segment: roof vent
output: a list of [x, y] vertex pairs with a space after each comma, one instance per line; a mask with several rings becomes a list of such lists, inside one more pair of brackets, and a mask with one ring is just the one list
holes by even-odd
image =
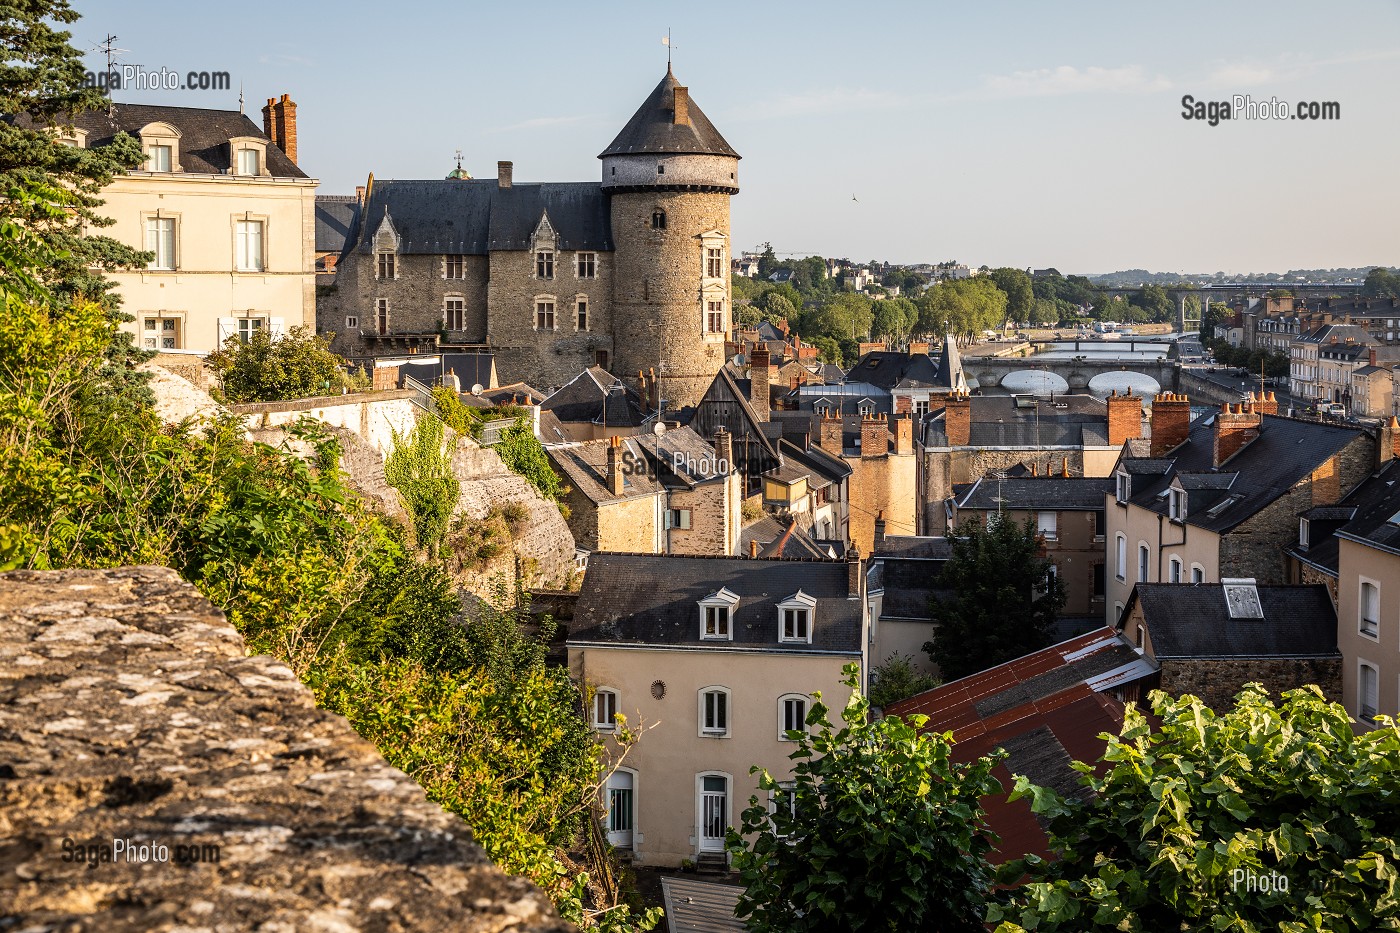
[[1233, 619], [1263, 619], [1264, 615], [1256, 586], [1255, 578], [1224, 578], [1222, 582], [1229, 615]]

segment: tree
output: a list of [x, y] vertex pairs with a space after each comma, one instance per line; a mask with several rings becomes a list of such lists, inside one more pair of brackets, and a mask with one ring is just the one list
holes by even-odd
[[871, 671], [870, 700], [875, 707], [883, 708], [904, 699], [932, 689], [939, 685], [939, 680], [931, 675], [917, 672], [913, 666], [911, 657], [897, 652]]
[[971, 336], [982, 330], [1000, 327], [1006, 319], [1007, 296], [986, 275], [971, 278], [941, 281], [927, 290], [919, 301], [918, 333], [941, 336], [949, 332], [959, 336]]
[[1065, 601], [1064, 588], [1044, 555], [1043, 543], [1029, 518], [1023, 526], [1005, 518], [993, 517], [986, 527], [969, 521], [959, 528], [951, 544], [952, 554], [942, 573], [942, 584], [957, 594], [952, 600], [934, 600], [931, 605], [935, 629], [934, 638], [923, 646], [946, 680], [953, 680], [979, 672], [1049, 645], [1051, 627]]
[[1030, 879], [1006, 907], [994, 906], [988, 914], [1000, 933], [1114, 930], [1338, 931], [1400, 929], [1397, 867], [1400, 847], [1400, 733], [1388, 717], [1379, 717], [1378, 728], [1357, 735], [1343, 706], [1327, 702], [1316, 685], [1287, 692], [1276, 706], [1258, 684], [1247, 685], [1237, 696], [1232, 711], [1214, 713], [1191, 695], [1177, 699], [1153, 690], [1150, 703], [1159, 725], [1130, 704], [1120, 736], [1109, 738], [1097, 775], [1089, 765], [1077, 765], [1091, 794], [1069, 801], [1019, 775], [1011, 799], [1027, 798], [1047, 827], [1057, 862], [1031, 857], [1004, 865], [1001, 880]]
[[432, 414], [418, 420], [405, 437], [391, 427], [393, 447], [384, 462], [384, 480], [398, 492], [412, 520], [416, 541], [432, 559], [436, 559], [439, 545], [446, 533], [460, 493], [460, 484], [452, 470], [453, 451], [456, 444], [456, 437], [445, 437], [444, 423]]
[[1215, 328], [1227, 322], [1231, 316], [1227, 305], [1221, 302], [1213, 302], [1208, 304], [1207, 308], [1202, 313], [1200, 337], [1202, 344], [1215, 340]]
[[819, 357], [823, 362], [832, 363], [838, 366], [843, 366], [845, 362], [840, 344], [831, 337], [823, 336], [816, 336], [807, 341], [809, 345], [817, 347], [819, 351]]
[[763, 279], [767, 279], [779, 265], [776, 255], [773, 250], [771, 243], [765, 242], [761, 251], [758, 263], [758, 276]]
[[1379, 297], [1400, 298], [1400, 276], [1385, 267], [1378, 267], [1371, 270], [1366, 276], [1363, 288], [1363, 294], [1370, 297]]
[[237, 335], [229, 336], [221, 349], [209, 355], [204, 363], [218, 376], [224, 397], [233, 402], [269, 401], [301, 398], [339, 393], [341, 389], [358, 385], [346, 372], [344, 359], [330, 351], [328, 338], [315, 334], [310, 327], [298, 326], [290, 329], [285, 336], [274, 340], [266, 329], [260, 329], [245, 340]]
[[1007, 315], [1011, 321], [1031, 321], [1033, 308], [1036, 297], [1033, 291], [1031, 278], [1025, 271], [1015, 268], [1003, 267], [993, 270], [990, 274], [992, 281], [1007, 297]]
[[735, 911], [752, 933], [854, 933], [858, 932], [947, 933], [980, 931], [992, 874], [987, 858], [993, 839], [985, 824], [979, 798], [1002, 789], [990, 772], [1001, 756], [957, 765], [950, 760], [948, 735], [918, 732], [928, 717], [888, 717], [871, 723], [869, 701], [858, 692], [859, 666], [847, 664], [843, 682], [853, 690], [836, 729], [818, 693], [807, 719], [808, 733], [788, 733], [799, 744], [789, 757], [796, 762], [790, 783], [758, 769], [760, 790], [771, 795], [775, 805], [753, 796], [742, 816], [742, 830], [728, 833], [727, 844], [744, 888]]
[[903, 298], [895, 298], [875, 302], [872, 312], [871, 332], [874, 337], [892, 340], [896, 342], [902, 341], [906, 337], [917, 322], [918, 312], [913, 303]]
[[1175, 312], [1175, 306], [1171, 298], [1160, 285], [1151, 284], [1143, 287], [1137, 298], [1136, 305], [1141, 308], [1145, 316], [1145, 320], [1156, 322], [1163, 322], [1172, 320]]

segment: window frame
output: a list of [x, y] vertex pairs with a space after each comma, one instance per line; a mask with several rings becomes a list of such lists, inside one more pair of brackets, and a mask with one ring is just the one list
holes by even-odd
[[[732, 734], [732, 690], [724, 685], [708, 685], [698, 690], [698, 735], [703, 738], [730, 738]], [[712, 708], [720, 713], [716, 718], [722, 720], [722, 724], [717, 726], [707, 726], [707, 718], [712, 711], [707, 705], [709, 696], [717, 696], [722, 698], [722, 702], [717, 702]]]
[[1204, 584], [1206, 576], [1204, 567], [1196, 563], [1192, 563], [1190, 569], [1190, 582], [1193, 584]]
[[666, 508], [664, 519], [664, 530], [692, 530], [692, 509], [686, 508]]
[[[698, 633], [700, 641], [732, 641], [733, 637], [735, 612], [740, 602], [740, 596], [722, 586], [719, 590], [698, 601], [699, 615], [698, 619], [699, 625]], [[723, 609], [726, 614], [724, 633], [707, 634], [710, 609]]]
[[[604, 732], [616, 732], [618, 728], [616, 719], [619, 709], [619, 693], [617, 689], [605, 686], [598, 686], [594, 690], [590, 713], [591, 725], [595, 731]], [[611, 715], [605, 723], [599, 719], [600, 700], [605, 697], [610, 697]]]
[[375, 333], [381, 336], [386, 336], [390, 334], [391, 322], [391, 308], [389, 299], [384, 297], [376, 297], [375, 302], [375, 314], [374, 321]]
[[706, 307], [705, 332], [710, 335], [727, 333], [727, 325], [723, 299], [716, 300], [706, 299]]
[[[1366, 577], [1358, 577], [1358, 634], [1363, 637], [1376, 643], [1380, 643], [1380, 622], [1381, 590], [1379, 582]], [[1366, 598], [1368, 587], [1374, 592], [1375, 619], [1366, 618], [1367, 602]]]
[[[1357, 719], [1361, 722], [1371, 726], [1376, 725], [1375, 717], [1379, 714], [1380, 672], [1379, 665], [1364, 659], [1359, 658], [1357, 662], [1357, 694], [1356, 699]], [[1372, 673], [1371, 684], [1374, 689], [1374, 705], [1370, 706], [1370, 716], [1367, 715], [1367, 693], [1366, 670]]]
[[[179, 271], [179, 217], [150, 214], [143, 217], [145, 251], [155, 254], [147, 267], [147, 271]], [[162, 264], [161, 247], [165, 225], [169, 227], [168, 259], [166, 264]]]
[[556, 252], [551, 249], [536, 249], [534, 257], [535, 267], [535, 279], [550, 281], [554, 280], [555, 276]]
[[723, 260], [724, 251], [722, 247], [705, 247], [705, 278], [720, 279], [724, 277]]
[[[788, 732], [797, 732], [805, 735], [809, 734], [806, 719], [812, 708], [811, 699], [808, 695], [796, 693], [790, 693], [779, 696], [777, 702], [777, 714], [778, 740], [784, 742], [796, 742], [800, 740], [789, 737]], [[802, 704], [799, 728], [790, 731], [784, 727], [788, 724], [788, 703], [798, 702]]]
[[[1058, 512], [1054, 510], [1037, 510], [1037, 533], [1047, 541], [1058, 541]], [[1049, 516], [1048, 531], [1046, 529], [1046, 516]]]
[[1180, 523], [1185, 521], [1186, 514], [1186, 492], [1171, 486], [1168, 491], [1168, 514], [1169, 520]]
[[[465, 297], [461, 295], [445, 295], [443, 309], [443, 324], [446, 331], [451, 332], [460, 332], [465, 331], [466, 317], [465, 319], [466, 304]], [[452, 315], [454, 311], [458, 314], [457, 326], [453, 326]]]
[[589, 332], [589, 300], [586, 296], [582, 296], [575, 299], [575, 321], [576, 331], [581, 332]]
[[1136, 570], [1138, 578], [1136, 582], [1141, 583], [1145, 583], [1149, 582], [1151, 563], [1151, 550], [1150, 545], [1140, 541], [1138, 546]]
[[557, 300], [552, 296], [537, 296], [534, 300], [533, 328], [537, 331], [557, 331]]
[[1182, 573], [1184, 565], [1180, 557], [1173, 555], [1169, 560], [1169, 582], [1174, 583], [1183, 583], [1183, 577]]
[[[147, 163], [146, 171], [153, 173], [173, 173], [175, 162], [175, 147], [169, 142], [162, 141], [152, 143], [146, 147]], [[164, 153], [164, 166], [158, 164], [157, 153]]]
[[651, 224], [653, 230], [663, 230], [667, 229], [667, 220], [666, 211], [658, 207], [653, 209]]
[[[262, 273], [267, 271], [267, 224], [264, 218], [247, 216], [234, 218], [234, 268], [236, 272], [251, 273]], [[253, 241], [248, 234], [256, 230], [257, 257], [255, 263], [250, 261], [249, 244]]]
[[466, 276], [466, 270], [465, 255], [459, 254], [445, 254], [444, 259], [443, 276], [444, 280], [464, 280]]
[[398, 277], [396, 255], [395, 250], [376, 250], [376, 261], [375, 276], [376, 280], [393, 281]]
[[1127, 582], [1127, 538], [1122, 532], [1115, 535], [1115, 556], [1116, 560], [1115, 575], [1117, 580], [1121, 582]]
[[[799, 589], [796, 593], [776, 603], [778, 614], [778, 644], [812, 644], [815, 621], [816, 600]], [[802, 621], [802, 635], [788, 636], [788, 624], [790, 612], [795, 620], [800, 612]]]
[[575, 254], [575, 276], [579, 279], [597, 279], [597, 253], [593, 251], [580, 251]]
[[1115, 489], [1115, 494], [1116, 502], [1121, 505], [1126, 505], [1131, 497], [1131, 475], [1125, 471], [1120, 470], [1115, 473], [1116, 484]]

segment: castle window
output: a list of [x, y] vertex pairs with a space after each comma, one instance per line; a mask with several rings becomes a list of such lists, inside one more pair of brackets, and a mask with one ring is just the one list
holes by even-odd
[[461, 279], [465, 278], [465, 257], [461, 255], [450, 255], [445, 257], [445, 279]]
[[596, 365], [605, 369], [608, 367], [609, 359], [608, 351], [599, 349], [594, 351], [594, 360]]
[[710, 248], [706, 250], [706, 275], [710, 278], [723, 278], [723, 252], [722, 248]]
[[577, 300], [577, 330], [582, 331], [588, 330], [588, 304], [587, 299], [581, 298]]
[[376, 302], [376, 330], [379, 335], [387, 335], [389, 331], [389, 301], [385, 298], [379, 298]]
[[359, 325], [357, 316], [347, 316], [345, 319], [345, 326], [348, 331], [353, 331], [358, 329]]
[[463, 297], [450, 297], [445, 300], [444, 317], [445, 328], [449, 331], [461, 331], [465, 329], [465, 302]]
[[536, 304], [535, 323], [536, 330], [553, 330], [555, 326], [555, 302], [551, 300], [538, 300]]
[[666, 229], [666, 215], [664, 211], [660, 210], [655, 210], [652, 216], [652, 225], [653, 229], [662, 230]]
[[657, 175], [665, 175], [665, 164], [658, 164], [657, 169]]
[[385, 251], [378, 254], [377, 274], [377, 278], [382, 279], [392, 279], [396, 278], [396, 258], [394, 253]]
[[708, 333], [725, 333], [725, 322], [724, 305], [723, 301], [709, 301], [707, 304], [706, 329]]
[[596, 253], [592, 252], [581, 252], [576, 254], [576, 274], [578, 278], [585, 279], [592, 279], [596, 277], [596, 270], [597, 260]]
[[554, 252], [543, 250], [536, 252], [535, 258], [536, 264], [536, 276], [541, 279], [553, 279], [554, 275]]

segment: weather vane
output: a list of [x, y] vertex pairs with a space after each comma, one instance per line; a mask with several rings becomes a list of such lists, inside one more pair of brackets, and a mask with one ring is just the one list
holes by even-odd
[[671, 69], [672, 61], [672, 51], [675, 47], [672, 42], [670, 28], [668, 27], [667, 35], [662, 40], [662, 44], [667, 47], [667, 57], [668, 73]]

